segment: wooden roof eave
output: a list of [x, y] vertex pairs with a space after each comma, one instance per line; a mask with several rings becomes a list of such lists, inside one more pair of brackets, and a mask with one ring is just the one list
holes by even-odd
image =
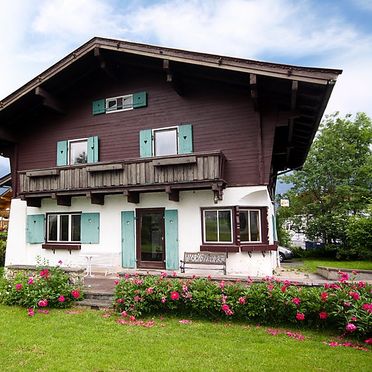
[[123, 41], [95, 37], [68, 55], [17, 90], [5, 98], [0, 103], [0, 112], [23, 96], [30, 92], [67, 67], [98, 47], [98, 48], [160, 59], [166, 59], [171, 61], [196, 65], [214, 68], [222, 70], [228, 70], [279, 78], [313, 83], [317, 84], [326, 85], [330, 82], [335, 82], [338, 75], [342, 73], [342, 70], [301, 67], [248, 60], [244, 59], [193, 52]]

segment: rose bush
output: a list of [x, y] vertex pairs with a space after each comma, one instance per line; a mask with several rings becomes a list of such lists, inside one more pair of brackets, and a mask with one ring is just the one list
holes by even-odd
[[327, 284], [323, 287], [313, 287], [299, 286], [287, 281], [283, 282], [273, 278], [267, 278], [263, 283], [252, 283], [251, 280], [232, 283], [224, 282], [219, 283], [206, 278], [178, 279], [163, 274], [159, 276], [127, 276], [116, 283], [114, 306], [118, 312], [137, 317], [146, 314], [162, 313], [167, 312], [191, 316], [195, 315], [210, 318], [226, 318], [258, 322], [268, 324], [285, 324], [292, 323], [302, 326], [308, 326], [317, 328], [337, 328], [344, 333], [360, 336], [371, 336], [372, 304], [372, 287], [364, 282], [349, 282], [343, 277], [339, 283]]
[[32, 276], [21, 273], [17, 274], [15, 278], [7, 280], [5, 279], [1, 280], [0, 289], [0, 302], [9, 305], [17, 305], [31, 309], [48, 307], [51, 308], [65, 308], [70, 306], [75, 301], [82, 298], [82, 292], [80, 287], [72, 284], [69, 279], [68, 275], [59, 267], [41, 268]]

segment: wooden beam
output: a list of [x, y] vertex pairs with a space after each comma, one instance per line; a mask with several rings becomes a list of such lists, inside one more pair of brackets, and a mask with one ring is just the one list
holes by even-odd
[[[289, 160], [292, 147], [293, 148], [292, 144], [294, 125], [294, 119], [292, 116], [289, 120], [288, 133], [288, 137], [287, 141], [288, 145], [287, 150], [287, 162], [289, 162]], [[297, 97], [298, 89], [298, 81], [292, 81], [291, 94], [291, 110], [294, 111], [296, 110]]]
[[166, 186], [165, 190], [168, 195], [168, 199], [171, 201], [179, 202], [179, 190], [172, 189], [170, 186]]
[[41, 198], [26, 198], [26, 202], [28, 207], [39, 207], [40, 209], [41, 205]]
[[17, 141], [15, 137], [9, 131], [2, 127], [1, 129], [0, 127], [0, 139], [8, 142], [15, 143]]
[[140, 200], [140, 194], [141, 193], [132, 191], [126, 190], [124, 190], [123, 193], [124, 196], [127, 196], [127, 200], [129, 203], [133, 203], [138, 204]]
[[35, 95], [36, 95], [42, 98], [44, 106], [49, 108], [56, 112], [61, 114], [65, 114], [65, 111], [62, 105], [59, 101], [43, 88], [39, 86], [35, 88]]
[[254, 109], [256, 111], [258, 111], [258, 96], [257, 79], [257, 75], [255, 74], [250, 74], [250, 92], [253, 103]]
[[116, 75], [110, 67], [102, 54], [99, 47], [95, 47], [94, 50], [94, 57], [96, 57], [99, 62], [99, 65], [102, 70], [112, 79], [116, 79], [117, 78]]
[[104, 200], [105, 194], [103, 193], [96, 193], [88, 192], [87, 195], [91, 200], [91, 204], [104, 205]]
[[56, 195], [57, 205], [66, 206], [71, 206], [71, 196], [67, 195]]

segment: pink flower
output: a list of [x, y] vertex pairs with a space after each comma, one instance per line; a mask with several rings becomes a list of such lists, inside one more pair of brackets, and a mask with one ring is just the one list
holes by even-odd
[[122, 303], [125, 301], [121, 298], [118, 298], [116, 301], [116, 303]]
[[273, 290], [274, 286], [273, 284], [269, 284], [267, 287], [270, 292]]
[[344, 307], [350, 307], [351, 305], [351, 303], [349, 302], [345, 302], [343, 303]]
[[130, 316], [129, 320], [130, 318], [130, 322], [131, 320], [132, 322], [136, 320], [135, 316], [131, 315], [133, 316]]
[[305, 319], [305, 315], [303, 313], [297, 312], [296, 317], [297, 320], [303, 321]]
[[346, 331], [350, 332], [354, 332], [357, 328], [357, 326], [356, 326], [352, 323], [348, 323], [345, 328], [346, 330]]
[[327, 301], [328, 297], [328, 293], [326, 292], [322, 292], [321, 295], [321, 300], [323, 301]]
[[135, 296], [133, 297], [135, 298], [133, 298], [135, 302], [139, 302], [141, 299], [141, 297], [137, 295]]
[[177, 291], [173, 291], [170, 296], [172, 300], [178, 300], [180, 296], [178, 292]]
[[185, 292], [188, 292], [188, 286], [187, 285], [183, 285], [182, 289], [184, 293]]
[[22, 290], [23, 285], [19, 283], [18, 282], [15, 286], [16, 291], [18, 291]]
[[161, 302], [164, 303], [166, 302], [166, 298], [164, 297], [162, 297]]
[[152, 287], [150, 287], [146, 289], [147, 294], [151, 294], [149, 295], [153, 294], [154, 290]]
[[114, 280], [114, 284], [116, 287], [119, 283], [119, 280]]
[[363, 281], [359, 281], [358, 283], [358, 287], [361, 288], [365, 288], [366, 284], [367, 283]]
[[360, 299], [360, 295], [356, 292], [349, 292], [349, 295], [356, 301]]
[[230, 316], [233, 315], [233, 312], [227, 304], [223, 304], [221, 307], [222, 311], [224, 311], [226, 315]]
[[207, 278], [209, 280], [213, 279], [212, 278], [211, 275], [208, 275]]
[[38, 302], [38, 306], [43, 307], [47, 307], [48, 305], [48, 301], [45, 299], [43, 299]]
[[129, 279], [130, 275], [127, 273], [125, 273], [124, 277], [126, 278], [124, 279]]
[[184, 324], [190, 324], [193, 322], [191, 320], [183, 319], [184, 320], [180, 320], [179, 323]]
[[73, 290], [72, 289], [71, 294], [74, 299], [78, 299], [80, 296], [80, 292], [77, 290]]
[[177, 276], [177, 272], [173, 271], [172, 276], [175, 277]]
[[364, 342], [369, 345], [372, 345], [372, 338], [368, 338], [370, 339], [366, 339]]
[[161, 272], [160, 276], [162, 277], [160, 278], [165, 278], [169, 275], [165, 272]]
[[121, 316], [123, 317], [127, 317], [128, 315], [126, 311], [122, 311], [124, 312], [121, 312]]
[[29, 277], [27, 284], [31, 285], [32, 284], [34, 283], [34, 278], [33, 277]]
[[295, 305], [299, 306], [301, 301], [298, 297], [296, 297], [292, 299], [292, 301]]
[[366, 303], [362, 305], [362, 309], [370, 313], [372, 313], [372, 303], [368, 304], [369, 303]]
[[31, 317], [32, 317], [36, 314], [35, 313], [33, 308], [29, 308], [28, 310], [28, 314], [27, 315]]
[[62, 295], [61, 294], [58, 298], [58, 302], [62, 303], [65, 302], [65, 297]]
[[334, 342], [330, 342], [328, 345], [332, 347], [336, 347], [342, 345], [337, 342], [333, 341]]
[[219, 287], [222, 289], [224, 289], [225, 285], [225, 283], [226, 282], [222, 281], [219, 283]]
[[285, 285], [281, 287], [281, 292], [285, 293], [287, 289], [287, 285], [286, 287]]
[[45, 270], [41, 270], [40, 273], [40, 277], [42, 277], [46, 279], [47, 279], [49, 275], [49, 270], [47, 269], [43, 269]]
[[243, 297], [239, 297], [239, 303], [241, 304], [245, 304], [246, 302], [245, 298]]
[[349, 280], [349, 274], [348, 274], [344, 272], [339, 271], [338, 273], [340, 278], [340, 282], [342, 283], [348, 280]]
[[328, 317], [328, 313], [326, 312], [320, 312], [319, 314], [319, 318], [323, 320], [327, 319]]

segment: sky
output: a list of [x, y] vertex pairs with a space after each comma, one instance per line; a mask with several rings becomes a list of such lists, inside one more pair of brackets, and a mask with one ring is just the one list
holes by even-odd
[[[1, 9], [0, 16], [0, 100], [5, 97], [94, 36], [106, 37], [196, 51], [288, 64], [343, 69], [343, 74], [339, 77], [325, 113], [338, 111], [342, 114], [364, 111], [372, 118], [372, 0], [166, 0], [162, 1], [136, 0], [0, 0]], [[7, 161], [0, 157], [0, 177], [7, 171]]]

